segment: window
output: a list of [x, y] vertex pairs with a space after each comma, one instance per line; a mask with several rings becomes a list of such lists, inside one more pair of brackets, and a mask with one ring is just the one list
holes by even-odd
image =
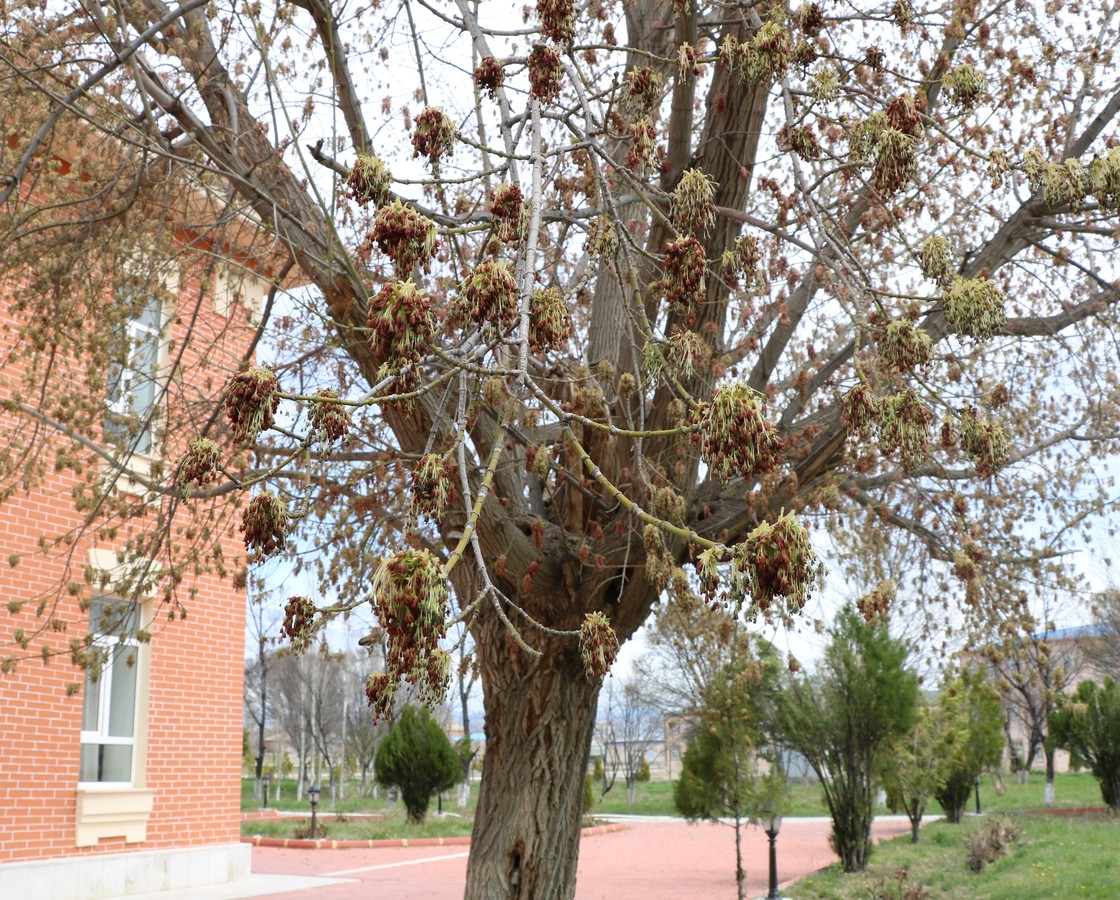
[[110, 368], [106, 403], [107, 411], [105, 430], [106, 438], [121, 443], [127, 442], [129, 452], [135, 454], [151, 454], [156, 421], [157, 381], [163, 310], [163, 303], [154, 296], [125, 327], [127, 345], [123, 362], [114, 363]]
[[138, 604], [98, 597], [94, 599], [90, 608], [90, 630], [94, 637], [93, 648], [97, 654], [94, 665], [87, 671], [83, 701], [79, 781], [83, 783], [133, 784], [134, 775], [134, 754], [136, 749], [139, 644], [136, 639], [139, 611]]

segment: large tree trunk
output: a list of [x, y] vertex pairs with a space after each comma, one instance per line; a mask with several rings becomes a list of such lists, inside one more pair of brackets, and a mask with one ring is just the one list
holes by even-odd
[[484, 693], [486, 747], [467, 875], [467, 900], [569, 900], [574, 895], [585, 780], [599, 684], [588, 680], [583, 673], [577, 647], [570, 641], [535, 642], [545, 655], [535, 659], [517, 648], [495, 616], [488, 616], [474, 627]]

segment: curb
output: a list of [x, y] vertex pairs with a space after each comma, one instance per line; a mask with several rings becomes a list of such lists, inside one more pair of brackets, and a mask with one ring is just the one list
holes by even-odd
[[[321, 840], [255, 837], [240, 837], [240, 843], [247, 843], [257, 847], [309, 850], [357, 849], [401, 848], [447, 846], [469, 846], [472, 840], [468, 837], [397, 839], [349, 840]], [[609, 824], [589, 827], [581, 829], [581, 837], [609, 834], [626, 830], [629, 826], [625, 824]]]

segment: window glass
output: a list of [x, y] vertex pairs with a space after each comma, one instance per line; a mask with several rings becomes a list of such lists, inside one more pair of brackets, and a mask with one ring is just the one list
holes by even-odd
[[94, 637], [93, 649], [101, 654], [101, 662], [87, 670], [84, 690], [79, 781], [89, 783], [131, 783], [135, 737], [139, 646], [135, 636], [138, 627], [139, 609], [136, 603], [98, 597], [90, 605], [90, 630]]
[[151, 298], [139, 313], [126, 324], [125, 334], [128, 342], [124, 362], [113, 363], [108, 374], [107, 410], [105, 429], [106, 437], [118, 441], [128, 440], [130, 452], [149, 453], [153, 444], [154, 414], [157, 392], [158, 360], [162, 311], [162, 302], [157, 298]]

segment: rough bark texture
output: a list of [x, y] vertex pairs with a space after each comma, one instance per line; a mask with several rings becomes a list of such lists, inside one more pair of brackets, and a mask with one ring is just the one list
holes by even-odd
[[550, 900], [574, 896], [584, 785], [599, 684], [584, 677], [578, 655], [570, 642], [549, 641], [542, 656], [533, 660], [516, 647], [499, 624], [490, 617], [474, 629], [484, 689], [486, 752], [467, 875], [467, 900]]

